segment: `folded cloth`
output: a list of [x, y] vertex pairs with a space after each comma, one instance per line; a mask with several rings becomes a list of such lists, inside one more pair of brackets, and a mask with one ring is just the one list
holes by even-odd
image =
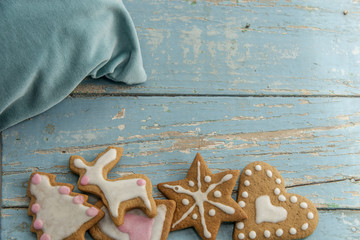
[[95, 78], [105, 77], [114, 81], [119, 81], [129, 84], [136, 84], [146, 81], [146, 76], [143, 66], [139, 44], [133, 23], [121, 0], [0, 0], [0, 131], [23, 120], [36, 115], [48, 109], [61, 101], [87, 76]]

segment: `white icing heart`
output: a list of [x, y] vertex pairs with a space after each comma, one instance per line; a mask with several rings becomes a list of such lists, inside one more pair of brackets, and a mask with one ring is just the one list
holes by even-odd
[[286, 220], [287, 216], [287, 210], [282, 207], [272, 205], [270, 198], [268, 195], [264, 195], [257, 198], [255, 203], [256, 205], [256, 223], [259, 224], [263, 222], [267, 222], [276, 223]]

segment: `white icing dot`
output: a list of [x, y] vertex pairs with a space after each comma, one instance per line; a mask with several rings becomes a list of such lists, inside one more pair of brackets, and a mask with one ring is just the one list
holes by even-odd
[[245, 238], [245, 235], [243, 233], [239, 233], [238, 235], [238, 239], [240, 239], [241, 240]]
[[305, 202], [301, 202], [300, 205], [301, 208], [306, 209], [308, 206], [309, 205]]
[[183, 199], [182, 202], [183, 205], [187, 206], [189, 204], [189, 200], [187, 199]]
[[208, 183], [211, 182], [211, 177], [209, 176], [205, 176], [204, 181]]
[[278, 198], [279, 201], [284, 202], [286, 201], [286, 197], [284, 195], [280, 195]]
[[256, 171], [261, 171], [262, 167], [260, 165], [256, 165], [255, 168]]
[[247, 198], [248, 196], [248, 192], [244, 191], [243, 193], [242, 191], [242, 196], [243, 198]]
[[304, 223], [301, 228], [301, 229], [305, 231], [306, 230], [308, 229], [308, 223]]
[[196, 220], [198, 217], [198, 215], [194, 213], [192, 216], [192, 219]]
[[211, 216], [215, 216], [215, 212], [216, 213], [214, 209], [210, 209], [209, 212], [210, 217]]
[[273, 177], [272, 176], [272, 172], [269, 170], [267, 170], [266, 173], [269, 178]]
[[293, 228], [290, 228], [289, 232], [291, 235], [295, 235], [297, 232], [297, 230], [296, 229], [292, 227]]
[[280, 193], [280, 189], [279, 188], [275, 188], [274, 193], [275, 195], [279, 195]]
[[282, 182], [280, 178], [278, 178], [274, 181], [278, 184], [282, 184], [280, 183]]
[[246, 205], [244, 201], [239, 201], [239, 203], [237, 203], [241, 206], [240, 207], [244, 208]]
[[290, 200], [292, 203], [296, 203], [297, 201], [297, 197], [296, 196], [292, 196], [291, 195]]
[[265, 230], [264, 233], [264, 237], [266, 238], [270, 238], [271, 234], [269, 230]]
[[246, 180], [244, 182], [245, 187], [246, 186], [250, 186], [250, 181]]
[[248, 168], [245, 172], [246, 175], [248, 176], [252, 175], [252, 171], [249, 169]]
[[193, 187], [195, 185], [193, 181], [190, 180], [188, 183], [190, 187]]
[[214, 197], [220, 198], [222, 195], [220, 191], [216, 190], [214, 193]]
[[281, 229], [277, 229], [276, 232], [276, 236], [280, 237], [281, 236], [283, 235], [283, 230]]
[[243, 222], [239, 222], [236, 224], [236, 228], [239, 230], [242, 230], [244, 227], [244, 223]]
[[249, 236], [251, 239], [255, 239], [256, 237], [256, 232], [255, 231], [251, 231], [249, 234]]
[[308, 219], [313, 219], [314, 218], [314, 214], [311, 212], [310, 211], [307, 215]]

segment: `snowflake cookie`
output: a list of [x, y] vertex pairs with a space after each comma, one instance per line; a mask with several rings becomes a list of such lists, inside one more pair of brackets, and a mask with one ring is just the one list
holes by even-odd
[[240, 173], [240, 170], [231, 170], [214, 174], [211, 173], [201, 155], [198, 152], [189, 170], [185, 179], [177, 181], [158, 184], [159, 190], [167, 197], [176, 201], [177, 205], [171, 227], [171, 231], [182, 229], [190, 227], [194, 227], [199, 234], [204, 239], [216, 239], [217, 233], [220, 226], [221, 222], [239, 221], [245, 219], [246, 215], [239, 205], [231, 198], [231, 194]]
[[70, 161], [70, 169], [74, 172], [80, 175], [78, 183], [78, 188], [82, 191], [92, 193], [100, 196], [105, 205], [108, 209], [113, 222], [119, 227], [123, 222], [126, 211], [135, 208], [141, 208], [149, 218], [156, 217], [156, 207], [154, 199], [152, 197], [152, 185], [149, 179], [145, 175], [139, 174], [133, 174], [115, 179], [108, 179], [107, 177], [108, 173], [119, 161], [123, 151], [123, 148], [108, 147], [104, 152], [100, 153], [94, 161], [88, 162], [80, 156], [71, 156]]
[[55, 182], [55, 175], [38, 172], [31, 175], [28, 186], [27, 193], [31, 200], [28, 211], [28, 215], [33, 216], [31, 231], [36, 233], [39, 240], [60, 240], [64, 239], [71, 240], [85, 240], [84, 236], [85, 232], [102, 218], [104, 214], [100, 209], [86, 202], [88, 196], [72, 192], [74, 186], [70, 184]]
[[312, 234], [316, 227], [318, 222], [318, 213], [314, 204], [304, 197], [299, 195], [286, 192], [284, 181], [279, 172], [273, 167], [263, 162], [253, 162], [245, 167], [241, 175], [239, 184], [238, 203], [248, 215], [248, 219], [235, 224], [233, 240], [252, 239], [285, 239], [289, 240], [294, 239], [301, 239]]
[[166, 240], [168, 236], [173, 215], [175, 208], [175, 202], [171, 200], [155, 200], [157, 207], [157, 215], [153, 218], [149, 218], [139, 209], [135, 209], [128, 211], [125, 215], [125, 219], [123, 225], [117, 227], [112, 221], [106, 208], [101, 201], [97, 202], [95, 205], [105, 212], [105, 217], [89, 230], [95, 240]]

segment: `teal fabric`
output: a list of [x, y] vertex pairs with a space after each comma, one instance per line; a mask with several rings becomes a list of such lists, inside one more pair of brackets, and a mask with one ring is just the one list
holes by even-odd
[[136, 84], [146, 81], [146, 76], [143, 66], [139, 44], [133, 23], [121, 0], [0, 0], [0, 131], [23, 120], [36, 115], [52, 107], [63, 99], [87, 76], [98, 78], [105, 77], [114, 81], [119, 81], [129, 84]]

